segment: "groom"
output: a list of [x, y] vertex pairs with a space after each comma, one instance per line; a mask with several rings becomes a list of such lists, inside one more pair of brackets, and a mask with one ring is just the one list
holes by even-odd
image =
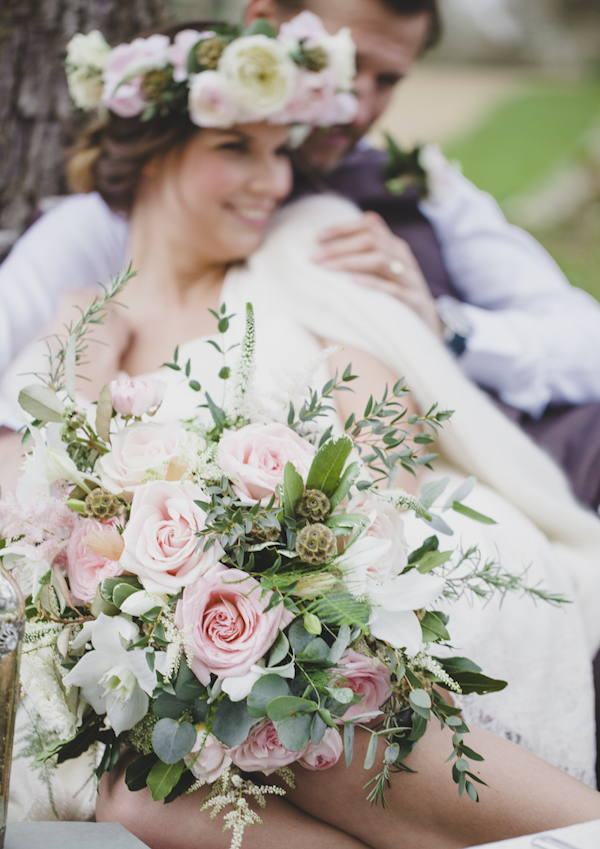
[[[366, 212], [357, 223], [336, 227], [321, 235], [321, 250], [314, 260], [329, 267], [350, 272], [362, 284], [390, 292], [411, 307], [447, 343], [465, 374], [495, 396], [506, 413], [555, 457], [567, 472], [579, 499], [596, 508], [600, 500], [600, 306], [589, 297], [570, 286], [545, 252], [526, 234], [508, 225], [493, 201], [454, 171], [438, 163], [439, 179], [432, 178], [432, 198], [421, 202], [414, 189], [395, 197], [386, 190], [381, 169], [386, 157], [360, 140], [386, 107], [396, 83], [403, 79], [419, 56], [439, 39], [440, 25], [436, 0], [248, 0], [246, 22], [264, 16], [277, 25], [305, 8], [317, 13], [332, 32], [347, 24], [357, 45], [357, 75], [358, 113], [352, 125], [318, 130], [306, 141], [298, 164], [295, 194], [332, 189], [351, 198]], [[0, 371], [25, 343], [37, 337], [49, 321], [64, 289], [92, 284], [120, 271], [125, 261], [128, 231], [126, 222], [109, 212], [92, 194], [69, 199], [30, 230], [0, 268]]]

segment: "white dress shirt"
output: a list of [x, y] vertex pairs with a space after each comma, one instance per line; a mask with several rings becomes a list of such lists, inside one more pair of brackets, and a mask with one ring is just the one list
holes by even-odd
[[[531, 236], [508, 224], [493, 198], [480, 191], [454, 169], [445, 168], [445, 186], [432, 201], [423, 201], [420, 207], [433, 226], [441, 246], [444, 261], [457, 291], [466, 302], [463, 308], [473, 328], [460, 363], [466, 374], [477, 383], [496, 391], [503, 401], [538, 417], [550, 402], [576, 404], [600, 401], [600, 305], [590, 296], [571, 286], [551, 258]], [[127, 260], [128, 224], [123, 218], [112, 213], [96, 193], [69, 197], [34, 224], [16, 244], [0, 268], [0, 374], [26, 344], [39, 337], [52, 320], [62, 293], [69, 288], [81, 288], [107, 282], [124, 268]], [[14, 425], [7, 408], [0, 397], [0, 424]]]

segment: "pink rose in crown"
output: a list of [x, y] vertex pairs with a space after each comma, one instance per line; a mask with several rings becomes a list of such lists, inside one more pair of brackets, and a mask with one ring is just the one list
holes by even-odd
[[330, 68], [319, 73], [302, 69], [296, 75], [294, 94], [288, 106], [270, 120], [279, 123], [313, 123], [320, 120], [322, 115], [330, 116], [336, 109], [335, 97], [337, 84], [335, 74]]
[[149, 479], [165, 476], [170, 461], [178, 456], [188, 440], [188, 432], [179, 425], [174, 423], [163, 424], [155, 422], [137, 424], [123, 428], [111, 436], [111, 451], [97, 461], [96, 470], [99, 474], [104, 488], [113, 493], [132, 492]]
[[156, 481], [136, 490], [133, 499], [129, 521], [123, 534], [124, 550], [120, 560], [126, 571], [136, 574], [147, 591], [158, 593], [176, 593], [183, 587], [192, 583], [214, 567], [224, 552], [217, 542], [205, 552], [197, 533], [205, 529], [206, 514], [194, 501], [207, 498], [202, 489], [189, 481], [179, 482]]
[[163, 68], [167, 65], [170, 40], [167, 35], [155, 34], [147, 38], [136, 38], [129, 44], [121, 44], [112, 50], [103, 72], [104, 87], [101, 101], [112, 111], [122, 117], [132, 117], [140, 114], [147, 104], [147, 99], [142, 89], [143, 76], [147, 71]]
[[306, 752], [307, 746], [299, 752], [288, 751], [281, 743], [274, 725], [270, 720], [264, 720], [258, 725], [254, 727], [245, 741], [237, 747], [230, 750], [229, 754], [234, 764], [244, 771], [251, 772], [261, 772], [265, 775], [269, 775], [278, 769], [294, 762]]
[[304, 42], [304, 47], [313, 47], [328, 39], [329, 35], [325, 29], [321, 20], [317, 15], [312, 12], [305, 10], [294, 17], [291, 21], [283, 22], [279, 30], [279, 39], [283, 41], [297, 41]]
[[193, 655], [191, 669], [204, 686], [209, 683], [211, 673], [220, 678], [245, 675], [256, 662], [263, 657], [275, 640], [280, 629], [293, 620], [293, 615], [280, 604], [265, 613], [271, 594], [262, 595], [262, 589], [259, 583], [245, 572], [218, 565], [185, 588], [182, 599], [177, 603], [175, 620], [178, 628], [184, 633]]
[[[85, 546], [87, 537], [90, 540], [99, 538], [105, 542], [105, 547], [109, 549], [111, 533], [116, 535], [116, 541], [120, 543], [120, 536], [116, 528], [118, 519], [112, 519], [104, 523], [91, 519], [83, 519], [77, 525], [70, 536], [66, 551], [67, 555], [67, 574], [72, 594], [83, 602], [93, 602], [97, 588], [104, 579], [121, 575], [124, 571], [118, 556], [121, 546], [117, 545], [115, 551], [116, 559], [112, 560]], [[90, 542], [93, 548], [97, 547]]]
[[232, 761], [228, 751], [215, 736], [202, 729], [197, 732], [196, 743], [189, 754], [185, 758], [186, 764], [197, 779], [204, 779], [210, 783], [216, 781], [220, 776], [225, 768], [231, 765]]
[[168, 386], [164, 381], [151, 377], [122, 379], [116, 381], [112, 381], [110, 385], [112, 404], [115, 411], [121, 415], [138, 417], [161, 404]]
[[336, 681], [336, 686], [348, 686], [356, 695], [361, 696], [361, 703], [352, 705], [343, 716], [345, 720], [369, 712], [378, 710], [386, 702], [391, 690], [390, 672], [386, 665], [376, 658], [369, 658], [351, 649], [346, 649], [336, 668], [346, 681], [340, 680]]
[[232, 488], [241, 501], [252, 502], [259, 500], [265, 505], [272, 496], [276, 494], [276, 486], [282, 482], [284, 467], [289, 460], [305, 481], [317, 448], [289, 428], [279, 423], [264, 424], [254, 423], [224, 435], [219, 445], [218, 463], [233, 483]]
[[343, 753], [343, 744], [342, 739], [338, 731], [332, 728], [327, 728], [323, 737], [320, 743], [316, 745], [310, 743], [304, 755], [299, 759], [299, 763], [305, 768], [311, 770], [323, 770], [328, 769], [335, 765]]
[[408, 559], [408, 545], [404, 532], [404, 521], [394, 506], [383, 499], [371, 494], [361, 493], [349, 501], [347, 508], [348, 513], [362, 513], [369, 517], [370, 523], [366, 531], [366, 536], [389, 543], [386, 549], [382, 549], [383, 553], [373, 561], [367, 570], [367, 576], [373, 580], [381, 582], [399, 575], [407, 565]]
[[215, 128], [231, 126], [235, 119], [236, 109], [228, 90], [226, 80], [222, 74], [213, 70], [208, 70], [194, 76], [189, 89], [188, 104], [190, 119], [198, 126]]

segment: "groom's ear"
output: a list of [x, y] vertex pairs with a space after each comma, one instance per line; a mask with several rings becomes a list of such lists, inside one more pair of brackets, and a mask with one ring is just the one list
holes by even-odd
[[247, 26], [257, 19], [262, 18], [267, 20], [272, 24], [277, 27], [285, 20], [289, 18], [290, 14], [275, 0], [249, 0], [246, 6], [244, 17], [244, 24]]

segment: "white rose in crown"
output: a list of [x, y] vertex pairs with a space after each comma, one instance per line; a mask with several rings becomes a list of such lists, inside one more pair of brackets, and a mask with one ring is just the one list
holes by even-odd
[[68, 42], [66, 59], [67, 77], [69, 92], [76, 106], [85, 110], [94, 109], [100, 104], [103, 86], [102, 73], [107, 61], [111, 48], [98, 30], [94, 30], [87, 34], [78, 33]]
[[263, 35], [255, 35], [240, 38], [230, 43], [223, 52], [218, 65], [218, 72], [224, 76], [229, 93], [237, 108], [240, 120], [256, 120], [273, 113], [282, 108], [291, 95], [297, 71], [297, 67], [282, 44], [276, 40]]

